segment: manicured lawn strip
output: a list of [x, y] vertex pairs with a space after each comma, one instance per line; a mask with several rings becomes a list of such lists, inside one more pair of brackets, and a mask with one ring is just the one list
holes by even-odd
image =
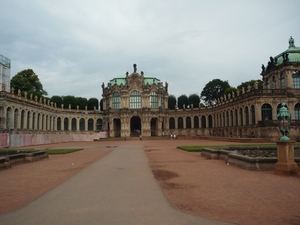
[[[12, 152], [12, 154], [22, 153], [38, 151], [43, 150], [41, 151], [46, 151], [48, 155], [55, 154], [66, 154], [74, 152], [81, 150], [83, 150], [83, 148], [72, 148], [68, 149], [35, 149], [0, 149], [0, 156], [1, 155], [6, 155], [10, 153], [8, 152]], [[1, 153], [2, 151], [4, 153], [2, 154]]]
[[203, 148], [223, 148], [226, 146], [177, 146], [177, 148], [183, 150], [191, 152], [201, 152]]
[[51, 155], [52, 154], [66, 154], [78, 151], [83, 150], [83, 148], [73, 148], [75, 149], [71, 148], [73, 149], [46, 149], [47, 154]]
[[[263, 143], [255, 144], [251, 143], [249, 144], [238, 144], [226, 145], [208, 146], [177, 146], [177, 148], [185, 151], [194, 152], [201, 152], [203, 148], [211, 148], [215, 149], [217, 148], [232, 147], [249, 146], [276, 146], [276, 143]], [[295, 146], [299, 146], [300, 144], [295, 144]]]

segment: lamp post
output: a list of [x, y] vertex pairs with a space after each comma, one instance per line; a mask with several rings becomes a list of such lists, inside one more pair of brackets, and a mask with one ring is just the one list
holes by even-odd
[[279, 130], [282, 135], [282, 136], [278, 142], [276, 142], [277, 146], [277, 149], [278, 161], [275, 165], [275, 174], [284, 175], [298, 175], [299, 173], [299, 168], [297, 164], [295, 163], [294, 158], [294, 142], [290, 141], [290, 138], [286, 135], [289, 133], [290, 129], [291, 114], [289, 113], [285, 103], [282, 103], [278, 115], [277, 113], [278, 126]]
[[277, 113], [277, 118], [279, 130], [282, 135], [282, 138], [281, 136], [280, 141], [288, 141], [290, 140], [288, 136], [286, 135], [289, 133], [290, 129], [291, 114], [289, 113], [285, 103], [281, 103], [281, 107], [278, 114]]

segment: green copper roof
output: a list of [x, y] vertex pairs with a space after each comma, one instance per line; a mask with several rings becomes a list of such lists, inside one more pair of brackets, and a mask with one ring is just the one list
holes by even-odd
[[[110, 80], [109, 84], [112, 85], [125, 85], [126, 83], [126, 77], [118, 77], [120, 78], [115, 78], [111, 80]], [[154, 83], [157, 84], [161, 82], [159, 79], [152, 77], [148, 77], [144, 76], [144, 85], [153, 85]]]
[[279, 65], [283, 63], [285, 55], [288, 54], [288, 58], [289, 62], [300, 62], [300, 47], [295, 47], [294, 43], [294, 39], [291, 37], [290, 36], [289, 43], [289, 48], [287, 50], [280, 54], [275, 57], [276, 60], [277, 58], [277, 64], [275, 65]]

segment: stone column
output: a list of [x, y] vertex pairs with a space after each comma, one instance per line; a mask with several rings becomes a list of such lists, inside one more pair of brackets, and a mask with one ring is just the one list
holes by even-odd
[[295, 163], [294, 158], [294, 142], [290, 141], [278, 141], [277, 144], [277, 149], [278, 161], [275, 165], [275, 174], [282, 175], [298, 175], [299, 173], [299, 166]]

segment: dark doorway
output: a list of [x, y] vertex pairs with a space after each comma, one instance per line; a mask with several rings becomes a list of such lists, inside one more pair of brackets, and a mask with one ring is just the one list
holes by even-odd
[[157, 136], [157, 125], [158, 121], [157, 118], [152, 118], [151, 121], [151, 136]]
[[117, 137], [121, 137], [121, 120], [119, 119], [115, 119], [113, 120], [114, 128], [114, 136]]
[[131, 136], [135, 136], [136, 137], [140, 135], [141, 133], [141, 121], [140, 117], [136, 116], [133, 116], [130, 121], [130, 128]]

